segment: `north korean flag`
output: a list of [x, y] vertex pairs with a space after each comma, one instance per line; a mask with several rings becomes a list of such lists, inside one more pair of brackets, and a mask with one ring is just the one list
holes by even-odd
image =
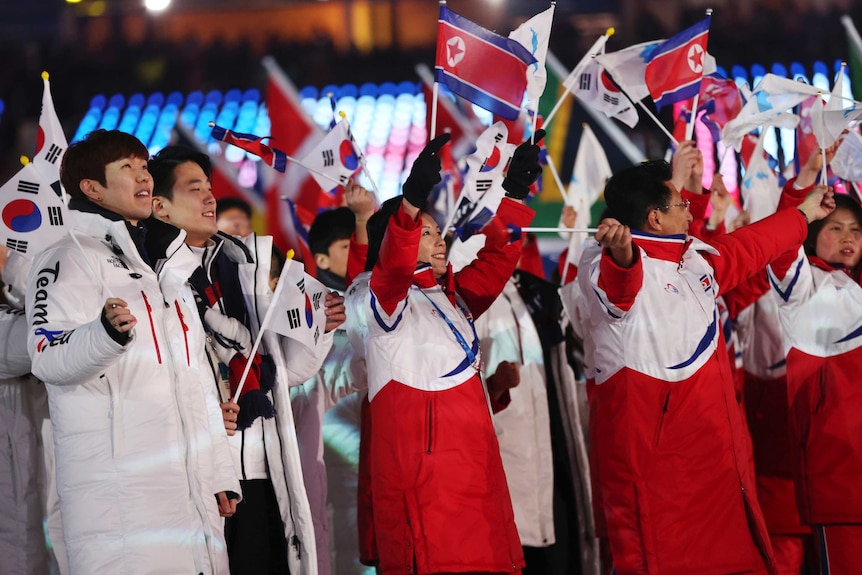
[[441, 5], [440, 10], [435, 70], [435, 81], [446, 84], [452, 92], [510, 121], [518, 117], [526, 88], [526, 69], [536, 59], [517, 41], [497, 35]]
[[691, 98], [698, 94], [707, 56], [707, 43], [711, 16], [707, 16], [704, 20], [667, 40], [655, 49], [646, 65], [645, 82], [658, 109], [667, 104]]

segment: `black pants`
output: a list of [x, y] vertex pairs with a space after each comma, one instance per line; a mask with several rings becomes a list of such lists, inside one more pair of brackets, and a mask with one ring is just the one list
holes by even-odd
[[225, 533], [232, 575], [282, 575], [289, 574], [287, 558], [288, 551], [278, 504], [271, 481], [266, 479], [240, 481], [244, 499], [237, 505], [237, 510], [234, 516], [226, 519]]

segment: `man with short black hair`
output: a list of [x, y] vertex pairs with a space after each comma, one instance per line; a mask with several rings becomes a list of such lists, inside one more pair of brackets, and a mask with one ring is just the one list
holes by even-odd
[[185, 233], [150, 218], [152, 184], [146, 147], [133, 136], [117, 131], [97, 130], [66, 150], [60, 172], [75, 218], [75, 226], [68, 236], [45, 250], [33, 263], [28, 284], [26, 303], [32, 373], [46, 383], [54, 432], [57, 482], [66, 548], [72, 573], [228, 573], [226, 549], [219, 516], [233, 513], [226, 492], [239, 490], [216, 400], [208, 383], [203, 346], [204, 333], [196, 317], [194, 298], [185, 280], [197, 264], [183, 243]]
[[648, 162], [622, 171], [610, 178], [604, 193], [609, 212], [581, 258], [579, 279], [588, 315], [588, 346], [595, 357], [595, 385], [591, 416], [594, 426], [599, 497], [602, 501], [615, 568], [619, 575], [703, 573], [717, 574], [761, 572], [772, 563], [772, 554], [748, 460], [750, 443], [745, 434], [718, 319], [715, 299], [764, 267], [772, 259], [801, 245], [806, 233], [806, 221], [824, 217], [835, 205], [825, 187], [811, 193], [798, 210], [790, 209], [707, 243], [687, 235], [692, 216], [677, 183], [690, 190], [701, 189], [702, 158], [690, 142], [685, 144], [685, 162], [676, 162], [674, 173], [666, 162]]

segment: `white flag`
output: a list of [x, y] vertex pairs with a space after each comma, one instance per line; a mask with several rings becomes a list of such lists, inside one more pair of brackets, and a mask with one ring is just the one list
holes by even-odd
[[7, 248], [28, 257], [33, 257], [65, 235], [69, 223], [66, 208], [50, 184], [32, 163], [28, 163], [14, 176], [0, 188], [0, 214], [2, 218], [0, 225], [0, 241]]
[[604, 69], [613, 77], [615, 81], [626, 93], [633, 102], [637, 102], [649, 96], [650, 93], [645, 81], [646, 66], [653, 52], [665, 40], [658, 40], [635, 45], [615, 52], [602, 54], [596, 58]]
[[68, 143], [55, 110], [50, 89], [49, 76], [47, 72], [42, 72], [43, 84], [43, 97], [37, 137], [36, 149], [33, 159], [34, 166], [51, 185], [58, 197], [62, 197], [64, 193], [61, 189], [59, 175], [59, 169], [63, 155], [68, 147]]
[[753, 93], [747, 95], [742, 88], [741, 93], [746, 101], [738, 116], [727, 123], [722, 131], [721, 140], [727, 146], [733, 146], [736, 151], [740, 151], [743, 137], [755, 129], [765, 126], [794, 129], [800, 121], [799, 117], [788, 111], [809, 97], [818, 93], [818, 89], [804, 83], [779, 77], [768, 73], [758, 84]]
[[745, 172], [740, 191], [742, 196], [744, 208], [750, 213], [752, 223], [772, 214], [776, 211], [779, 202], [781, 191], [776, 175], [770, 167], [764, 154], [763, 143], [766, 130], [758, 138], [755, 148]]
[[[615, 118], [632, 128], [637, 124], [639, 117], [638, 113], [631, 101], [610, 78], [597, 59], [591, 57], [589, 61], [580, 68], [580, 72], [574, 79], [571, 75], [566, 79], [567, 83], [571, 80], [571, 85], [567, 84], [577, 99], [594, 109], [600, 111], [610, 118]], [[604, 45], [602, 45], [598, 55], [604, 54]]]
[[266, 312], [270, 317], [267, 328], [299, 342], [312, 349], [318, 346], [324, 333], [326, 320], [324, 304], [327, 291], [325, 286], [306, 273], [302, 263], [294, 260], [287, 260], [280, 276], [271, 304], [274, 309]]
[[346, 185], [349, 179], [359, 168], [364, 158], [350, 130], [349, 122], [344, 118], [324, 136], [310, 152], [301, 159], [301, 163], [311, 170], [311, 175], [323, 190], [332, 190], [338, 185]]
[[526, 71], [527, 79], [527, 87], [526, 91], [528, 101], [533, 104], [533, 110], [538, 106], [538, 102], [544, 91], [547, 81], [547, 74], [545, 68], [545, 63], [547, 56], [549, 40], [552, 26], [555, 4], [552, 4], [548, 9], [532, 17], [509, 34], [509, 38], [516, 41], [527, 49], [536, 60], [536, 62], [528, 66]]
[[844, 140], [838, 149], [830, 165], [835, 175], [842, 179], [853, 182], [862, 182], [862, 137], [856, 132], [851, 130], [843, 136]]
[[[599, 141], [589, 126], [585, 124], [581, 137], [573, 171], [567, 194], [566, 204], [575, 208], [577, 215], [574, 228], [589, 228], [591, 221], [591, 209], [603, 191], [607, 180], [613, 175], [606, 155]], [[586, 232], [578, 232], [570, 243], [568, 259], [572, 263], [577, 264], [583, 249], [583, 245], [588, 236]]]
[[812, 130], [820, 147], [825, 148], [831, 146], [852, 123], [862, 115], [862, 107], [857, 106], [857, 102], [844, 99], [844, 66], [842, 66], [834, 85], [828, 102], [824, 105], [821, 97], [820, 102], [815, 102], [811, 109]]

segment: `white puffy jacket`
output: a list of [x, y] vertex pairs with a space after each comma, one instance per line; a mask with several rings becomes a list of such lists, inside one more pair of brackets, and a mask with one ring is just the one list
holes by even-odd
[[4, 501], [5, 511], [0, 517], [0, 573], [27, 575], [41, 575], [48, 572], [48, 556], [42, 524], [43, 513], [40, 432], [41, 421], [48, 416], [44, 386], [29, 374], [30, 361], [26, 346], [27, 329], [24, 313], [2, 304], [0, 308], [0, 501]]
[[[270, 394], [277, 415], [270, 419], [257, 418], [249, 428], [229, 438], [235, 464], [241, 479], [254, 479], [266, 477], [267, 469], [276, 495], [288, 545], [288, 563], [291, 575], [317, 575], [317, 553], [312, 515], [304, 482], [296, 430], [291, 406], [290, 387], [300, 385], [318, 372], [332, 344], [333, 333], [325, 334], [314, 351], [295, 341], [268, 330], [264, 333], [261, 350], [271, 355], [276, 367], [276, 382]], [[253, 234], [241, 239], [226, 237], [221, 234], [216, 250], [222, 250], [238, 267], [238, 273], [251, 323], [250, 329], [252, 338], [256, 337], [262, 320], [271, 302], [273, 293], [269, 283], [273, 237]], [[208, 272], [215, 252], [208, 258], [206, 268]]]
[[[142, 260], [124, 221], [112, 221], [99, 214], [79, 212], [76, 216], [75, 243], [67, 236], [37, 257], [31, 269], [27, 293], [28, 346], [34, 374], [47, 385], [56, 451], [56, 473], [67, 552], [72, 573], [177, 573], [228, 573], [226, 549], [214, 494], [227, 490], [239, 492], [220, 412], [212, 385], [204, 350], [203, 332], [186, 279], [198, 263], [183, 242], [185, 234], [168, 225], [148, 222], [150, 239], [165, 238], [164, 254], [155, 271]], [[129, 341], [122, 346], [110, 337], [100, 319], [106, 297], [122, 297], [138, 322]], [[151, 257], [162, 257], [151, 248]]]

